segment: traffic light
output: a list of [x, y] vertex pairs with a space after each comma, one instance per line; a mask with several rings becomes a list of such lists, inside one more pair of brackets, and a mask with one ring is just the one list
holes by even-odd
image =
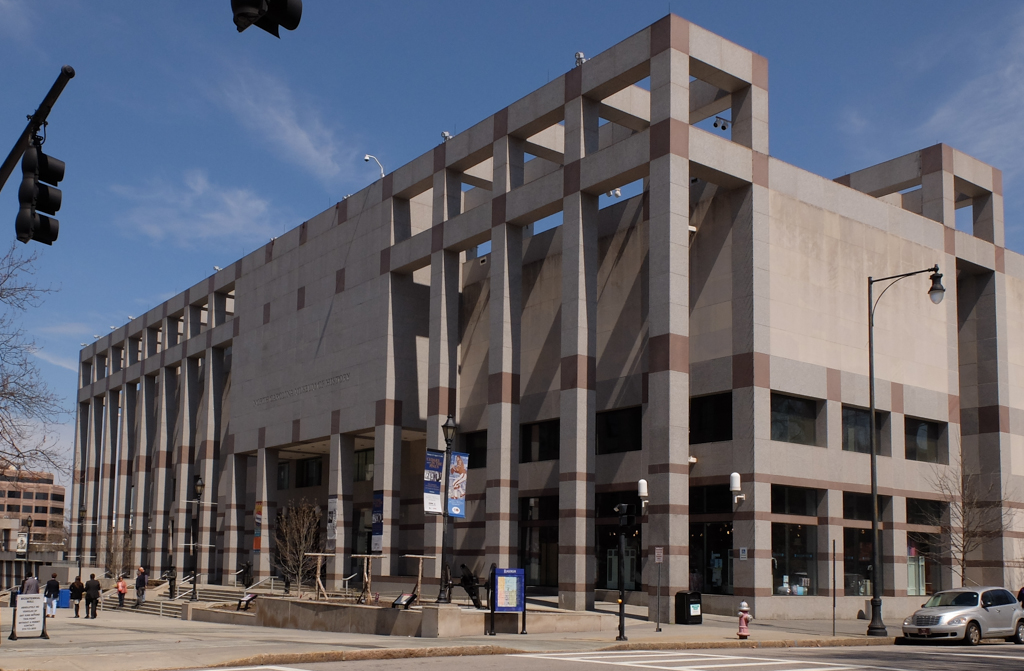
[[614, 511], [619, 514], [619, 524], [622, 528], [636, 525], [635, 505], [620, 503], [614, 507]]
[[65, 162], [43, 154], [39, 146], [32, 144], [26, 149], [22, 161], [23, 179], [18, 192], [20, 209], [16, 221], [16, 232], [18, 240], [24, 243], [34, 240], [50, 245], [57, 239], [59, 230], [59, 220], [38, 212], [54, 215], [61, 208], [62, 192], [54, 186], [63, 179], [65, 172]]
[[243, 31], [252, 24], [279, 38], [279, 26], [289, 30], [294, 30], [299, 24], [301, 18], [302, 8], [302, 0], [231, 0], [234, 22], [239, 32]]

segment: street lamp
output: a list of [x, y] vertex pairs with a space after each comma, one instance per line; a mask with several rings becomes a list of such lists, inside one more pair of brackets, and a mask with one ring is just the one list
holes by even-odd
[[448, 514], [448, 476], [451, 445], [458, 427], [450, 413], [441, 428], [445, 443], [445, 448], [442, 475], [442, 540], [441, 559], [440, 588], [436, 604], [449, 604], [448, 585], [450, 581], [450, 571], [447, 560], [449, 515]]
[[192, 528], [192, 588], [191, 601], [194, 602], [198, 601], [197, 595], [198, 573], [198, 527], [199, 509], [204, 488], [204, 483], [201, 476], [197, 475], [194, 482], [195, 499], [193, 503]]
[[[875, 309], [883, 294], [896, 283], [905, 278], [925, 273], [931, 273], [931, 285], [928, 291], [929, 297], [933, 304], [939, 304], [943, 300], [945, 289], [941, 282], [938, 264], [932, 267], [907, 273], [875, 279], [869, 276], [868, 282], [869, 336], [870, 469], [872, 505], [872, 560], [873, 564], [871, 610], [871, 619], [867, 631], [868, 636], [887, 636], [887, 630], [882, 620], [881, 603], [881, 586], [883, 573], [879, 537], [879, 514], [877, 480], [877, 447], [875, 401], [874, 350], [873, 330]], [[873, 297], [873, 284], [886, 281], [890, 281], [875, 300]]]
[[83, 557], [82, 557], [84, 541], [84, 520], [87, 510], [84, 501], [81, 501], [78, 509], [79, 517], [78, 524], [79, 528], [78, 533], [78, 575], [81, 576], [83, 569]]
[[33, 519], [30, 515], [26, 520], [28, 531], [26, 535], [26, 548], [25, 557], [27, 570], [31, 571], [31, 567], [29, 559], [30, 555], [31, 539], [33, 523]]

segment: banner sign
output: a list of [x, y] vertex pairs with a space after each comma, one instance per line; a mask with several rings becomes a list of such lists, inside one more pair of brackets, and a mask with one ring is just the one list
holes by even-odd
[[26, 557], [28, 546], [28, 534], [25, 532], [20, 532], [17, 534], [16, 545], [16, 559], [25, 559]]
[[495, 568], [495, 612], [523, 612], [525, 608], [525, 592], [524, 569]]
[[335, 541], [337, 536], [337, 517], [338, 499], [336, 497], [328, 499], [327, 514], [327, 541]]
[[444, 468], [444, 453], [427, 449], [424, 476], [424, 512], [439, 514], [443, 513], [441, 490], [442, 475]]
[[44, 611], [45, 600], [43, 594], [18, 595], [14, 626], [18, 636], [41, 636], [43, 631]]
[[465, 453], [451, 452], [451, 463], [449, 467], [448, 498], [447, 507], [448, 517], [465, 518], [465, 505], [467, 478], [468, 460], [469, 455]]
[[384, 496], [383, 490], [373, 491], [372, 524], [372, 533], [371, 552], [383, 552], [383, 518]]
[[261, 537], [263, 513], [263, 503], [259, 501], [255, 502], [254, 515], [254, 530], [253, 549], [254, 553], [259, 553], [261, 550]]

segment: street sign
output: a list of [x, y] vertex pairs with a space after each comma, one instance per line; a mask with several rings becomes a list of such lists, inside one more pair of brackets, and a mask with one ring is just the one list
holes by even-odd
[[655, 546], [655, 564], [662, 564], [664, 559], [664, 548], [660, 546]]
[[525, 594], [524, 569], [495, 568], [495, 603], [494, 612], [522, 612], [525, 608]]
[[748, 549], [745, 547], [741, 547], [740, 550], [740, 560], [745, 562], [748, 558]]
[[27, 594], [18, 596], [16, 612], [14, 622], [14, 628], [18, 637], [31, 636], [44, 636], [44, 608], [45, 602], [43, 594]]

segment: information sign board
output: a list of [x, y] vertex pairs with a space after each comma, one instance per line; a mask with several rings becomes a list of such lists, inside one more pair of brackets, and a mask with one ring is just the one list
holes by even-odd
[[444, 465], [444, 453], [427, 449], [424, 473], [424, 513], [442, 514], [444, 510], [442, 502], [441, 487]]
[[495, 568], [495, 612], [523, 612], [525, 608], [525, 582], [523, 569]]
[[383, 510], [384, 496], [383, 491], [373, 491], [372, 527], [371, 552], [383, 552]]
[[449, 470], [448, 499], [447, 505], [449, 517], [464, 518], [469, 455], [465, 453], [452, 452]]
[[18, 636], [41, 636], [43, 631], [45, 598], [42, 594], [24, 594], [18, 596], [14, 626]]
[[662, 564], [664, 560], [664, 548], [660, 546], [655, 546], [655, 564]]

